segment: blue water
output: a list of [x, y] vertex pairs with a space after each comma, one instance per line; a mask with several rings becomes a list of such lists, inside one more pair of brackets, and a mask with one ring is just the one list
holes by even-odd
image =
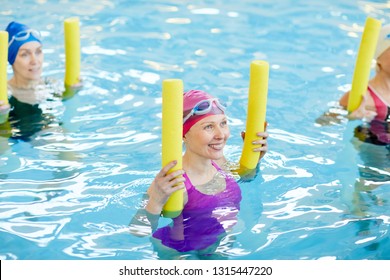
[[[300, 0], [192, 1], [165, 0], [161, 1], [79, 1], [71, 0], [60, 4], [50, 1], [3, 1], [0, 13], [0, 25], [3, 29], [11, 19], [20, 21], [42, 31], [44, 37], [45, 65], [44, 76], [64, 79], [63, 19], [77, 15], [81, 21], [82, 75], [85, 85], [74, 97], [48, 109], [57, 119], [57, 125], [36, 133], [29, 142], [3, 138], [0, 168], [0, 259], [148, 259], [169, 258], [168, 254], [154, 247], [149, 237], [136, 237], [128, 233], [128, 224], [141, 205], [142, 197], [161, 165], [161, 84], [164, 79], [175, 78], [182, 79], [186, 90], [196, 88], [207, 91], [227, 102], [232, 136], [227, 149], [229, 159], [235, 161], [239, 158], [242, 144], [239, 131], [244, 130], [250, 61], [257, 59], [266, 60], [271, 64], [267, 113], [269, 137], [269, 150], [261, 164], [261, 174], [252, 182], [242, 183], [243, 199], [237, 223], [211, 258], [248, 259], [390, 259], [390, 181], [389, 150], [384, 147], [365, 144], [354, 138], [353, 130], [361, 121], [347, 121], [344, 111], [333, 125], [321, 125], [316, 121], [325, 111], [332, 110], [343, 92], [350, 88], [357, 51], [366, 16], [372, 16], [388, 24], [390, 11], [385, 1], [351, 1], [343, 0], [309, 1]], [[191, 254], [184, 253], [174, 257], [184, 259], [194, 258]]]

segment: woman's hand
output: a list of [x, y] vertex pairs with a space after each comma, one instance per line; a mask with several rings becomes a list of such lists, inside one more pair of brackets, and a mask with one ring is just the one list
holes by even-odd
[[[264, 131], [265, 132], [258, 132], [257, 131], [256, 136], [260, 138], [255, 140], [251, 143], [256, 147], [253, 150], [253, 151], [258, 152], [260, 152], [259, 161], [263, 158], [265, 154], [268, 150], [268, 146], [267, 139], [269, 135], [268, 132]], [[245, 138], [245, 132], [243, 131], [242, 130], [241, 134], [243, 141]], [[266, 129], [268, 124], [266, 121], [264, 127], [266, 131]]]
[[149, 200], [145, 208], [149, 213], [154, 214], [160, 214], [164, 205], [167, 201], [171, 194], [176, 191], [184, 188], [184, 182], [185, 180], [183, 176], [184, 172], [183, 170], [177, 170], [168, 174], [168, 171], [176, 165], [178, 161], [172, 161], [162, 168], [156, 176], [154, 180], [150, 186], [147, 192], [149, 196]]
[[0, 100], [0, 124], [2, 124], [6, 122], [8, 118], [8, 114], [10, 110], [10, 106], [7, 102], [7, 104], [2, 100]]
[[0, 100], [0, 115], [6, 115], [10, 110], [10, 106], [7, 102], [6, 104], [3, 100]]
[[260, 152], [259, 161], [263, 158], [265, 154], [268, 150], [268, 146], [267, 139], [269, 135], [267, 132], [259, 132], [256, 134], [259, 138], [259, 139], [252, 142], [252, 144], [256, 146], [257, 147], [253, 149], [253, 151], [258, 152]]
[[375, 118], [377, 114], [375, 111], [369, 110], [366, 107], [366, 98], [364, 95], [363, 98], [361, 102], [359, 107], [354, 111], [349, 114], [348, 115], [348, 119], [354, 120], [355, 119], [363, 119], [368, 122], [370, 122]]

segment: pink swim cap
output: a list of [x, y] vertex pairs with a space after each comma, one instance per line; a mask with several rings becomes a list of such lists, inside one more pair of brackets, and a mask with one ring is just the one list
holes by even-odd
[[[207, 93], [203, 91], [199, 90], [191, 90], [184, 93], [183, 98], [183, 119], [189, 114], [197, 103], [204, 100], [213, 99], [214, 97]], [[191, 127], [204, 118], [213, 115], [220, 114], [224, 114], [224, 111], [222, 110], [213, 102], [211, 111], [207, 113], [202, 115], [198, 115], [194, 114], [183, 124], [183, 136], [189, 131]]]

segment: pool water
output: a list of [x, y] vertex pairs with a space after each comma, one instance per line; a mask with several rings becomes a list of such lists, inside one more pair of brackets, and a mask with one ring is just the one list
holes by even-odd
[[[243, 141], [239, 135], [245, 124], [250, 62], [257, 59], [269, 61], [270, 69], [267, 115], [269, 138], [269, 150], [261, 164], [259, 176], [253, 181], [241, 183], [243, 197], [237, 223], [214, 253], [206, 257], [213, 259], [390, 259], [390, 183], [389, 148], [362, 143], [354, 135], [354, 130], [362, 121], [347, 121], [344, 111], [335, 108], [338, 99], [350, 86], [357, 52], [366, 17], [370, 16], [388, 23], [390, 10], [385, 1], [349, 1], [345, 0], [307, 1], [303, 0], [187, 1], [166, 0], [162, 1], [79, 1], [71, 0], [62, 2], [14, 0], [2, 3], [0, 26], [4, 29], [10, 20], [17, 20], [40, 30], [44, 36], [45, 76], [64, 79], [63, 19], [78, 16], [81, 23], [82, 71], [84, 87], [71, 98], [46, 109], [57, 119], [48, 129], [39, 131], [28, 140], [2, 138], [0, 160], [0, 259], [190, 259], [198, 257], [192, 253], [179, 253], [174, 256], [154, 246], [150, 237], [137, 237], [129, 233], [128, 225], [142, 202], [142, 197], [161, 165], [161, 84], [164, 79], [174, 78], [183, 79], [185, 90], [200, 89], [208, 91], [227, 103], [232, 137], [226, 149], [229, 160], [238, 161]], [[329, 110], [336, 110], [340, 116], [327, 125], [317, 119]], [[161, 224], [169, 224], [169, 219], [161, 219]]]

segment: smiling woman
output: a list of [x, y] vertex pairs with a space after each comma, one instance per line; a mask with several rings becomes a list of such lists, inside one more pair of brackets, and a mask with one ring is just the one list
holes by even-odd
[[[170, 162], [158, 173], [148, 190], [149, 199], [145, 207], [146, 214], [140, 211], [130, 225], [131, 232], [138, 235], [143, 235], [151, 230], [139, 231], [141, 224], [151, 225], [155, 248], [175, 249], [170, 253], [195, 251], [198, 257], [202, 258], [217, 249], [221, 241], [237, 222], [237, 215], [240, 209], [241, 195], [241, 190], [232, 173], [227, 167], [227, 160], [224, 155], [224, 149], [230, 136], [227, 116], [225, 115], [226, 107], [216, 98], [201, 90], [191, 90], [183, 94], [183, 140], [185, 147], [185, 152], [183, 156], [183, 170], [178, 170], [168, 173], [171, 168], [175, 166], [178, 162]], [[180, 189], [184, 189], [184, 207], [182, 212], [179, 216], [174, 218], [171, 225], [157, 229], [157, 222], [163, 206], [173, 192]], [[260, 152], [259, 161], [267, 150], [267, 132], [259, 132], [256, 139], [253, 143], [253, 150]]]

